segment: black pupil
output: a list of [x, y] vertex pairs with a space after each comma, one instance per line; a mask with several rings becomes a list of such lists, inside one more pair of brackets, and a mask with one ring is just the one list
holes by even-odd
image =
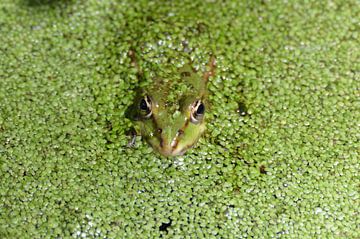
[[140, 109], [146, 111], [148, 110], [148, 107], [145, 99], [142, 99], [140, 103]]
[[199, 114], [204, 114], [205, 108], [204, 104], [202, 102], [198, 107], [196, 113]]

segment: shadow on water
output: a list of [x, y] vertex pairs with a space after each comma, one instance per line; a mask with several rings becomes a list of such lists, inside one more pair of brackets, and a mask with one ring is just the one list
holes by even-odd
[[39, 7], [46, 6], [51, 7], [66, 6], [75, 3], [75, 0], [23, 0], [24, 5], [31, 7]]

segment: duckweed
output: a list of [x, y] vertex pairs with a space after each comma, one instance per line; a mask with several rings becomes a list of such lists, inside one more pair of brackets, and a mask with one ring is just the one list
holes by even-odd
[[[345, 1], [270, 2], [266, 1], [168, 1], [164, 2], [138, 1], [99, 1], [3, 0], [0, 4], [0, 179], [0, 238], [159, 238], [359, 238], [359, 142], [358, 125], [360, 116], [358, 97], [360, 60], [359, 29], [359, 1]], [[217, 59], [216, 75], [209, 84], [211, 106], [208, 110], [207, 131], [196, 146], [182, 157], [168, 158], [159, 156], [144, 142], [138, 138], [133, 148], [127, 148], [132, 122], [124, 116], [140, 84], [126, 53], [134, 46], [140, 54], [140, 64], [149, 72], [161, 69], [169, 59], [177, 60], [176, 49], [185, 49], [200, 68], [211, 52]], [[150, 61], [155, 55], [160, 62]]]

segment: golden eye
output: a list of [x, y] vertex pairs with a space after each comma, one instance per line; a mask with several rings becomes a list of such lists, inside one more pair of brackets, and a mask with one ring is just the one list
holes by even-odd
[[201, 100], [197, 100], [192, 104], [191, 111], [191, 122], [195, 124], [197, 124], [201, 122], [204, 116], [205, 111], [205, 107], [204, 103], [201, 102]]
[[149, 96], [146, 96], [142, 99], [141, 100], [139, 106], [139, 108], [143, 117], [146, 118], [150, 118], [152, 114], [152, 107], [151, 100]]

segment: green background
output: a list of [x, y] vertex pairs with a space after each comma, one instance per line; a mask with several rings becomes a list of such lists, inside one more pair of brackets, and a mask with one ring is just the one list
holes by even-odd
[[[167, 238], [360, 238], [359, 157], [360, 1], [127, 1], [84, 1], [1, 0], [0, 8], [0, 238], [7, 238]], [[132, 103], [139, 82], [126, 54], [132, 46], [160, 40], [172, 37], [166, 44], [185, 38], [194, 49], [194, 55], [204, 60], [207, 54], [205, 48], [211, 49], [217, 60], [217, 75], [210, 80], [209, 89], [211, 107], [207, 112], [207, 131], [196, 146], [181, 157], [167, 158], [159, 156], [146, 143], [138, 139], [134, 148], [127, 148], [132, 122], [123, 115]], [[152, 54], [161, 54], [155, 43]]]

